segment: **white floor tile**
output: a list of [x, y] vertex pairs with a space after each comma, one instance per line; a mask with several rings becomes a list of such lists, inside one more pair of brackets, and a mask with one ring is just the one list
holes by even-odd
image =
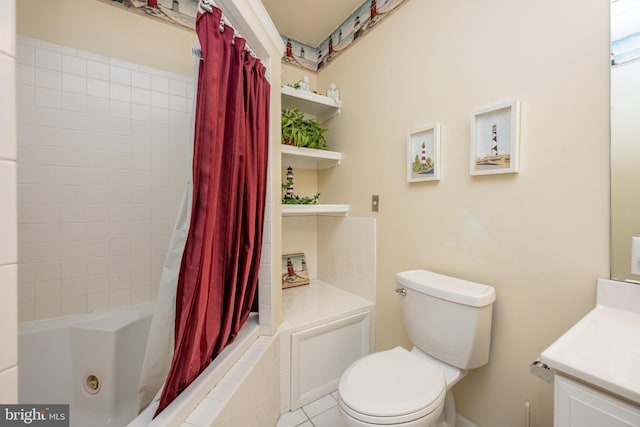
[[312, 423], [309, 421], [307, 421], [303, 423], [296, 427], [314, 427]]
[[311, 421], [315, 427], [344, 427], [343, 421], [340, 414], [337, 405], [329, 410], [318, 415], [314, 417], [312, 417]]
[[331, 395], [327, 395], [303, 407], [304, 412], [306, 413], [309, 418], [312, 418], [319, 414], [337, 406], [337, 401]]
[[307, 421], [307, 417], [304, 412], [300, 408], [298, 410], [284, 414], [278, 421], [277, 427], [293, 427], [298, 426]]

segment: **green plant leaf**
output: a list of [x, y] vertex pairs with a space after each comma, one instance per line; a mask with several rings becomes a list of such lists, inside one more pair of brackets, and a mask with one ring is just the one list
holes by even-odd
[[324, 149], [326, 145], [325, 133], [328, 131], [315, 119], [305, 119], [304, 114], [294, 107], [293, 109], [283, 109], [281, 114], [282, 128], [282, 133], [281, 142], [285, 144], [318, 149]]

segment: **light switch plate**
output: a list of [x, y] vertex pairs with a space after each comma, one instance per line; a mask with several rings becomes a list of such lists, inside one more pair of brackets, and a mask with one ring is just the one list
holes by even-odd
[[640, 275], [640, 237], [632, 237], [631, 258], [631, 273], [634, 274]]
[[379, 196], [377, 195], [372, 195], [372, 201], [371, 210], [374, 212], [378, 212], [379, 210]]

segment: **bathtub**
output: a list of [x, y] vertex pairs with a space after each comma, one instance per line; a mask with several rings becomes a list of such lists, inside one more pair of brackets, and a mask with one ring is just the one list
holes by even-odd
[[[232, 372], [234, 368], [239, 368], [238, 363], [243, 356], [249, 355], [257, 350], [261, 354], [259, 339], [259, 314], [252, 312], [232, 343], [226, 346], [220, 353], [188, 387], [155, 418], [152, 417], [158, 407], [159, 399], [157, 398], [130, 423], [127, 427], [173, 427], [181, 425], [223, 378], [227, 373]], [[234, 376], [231, 382], [237, 383], [229, 388], [231, 389], [238, 386], [244, 379]], [[220, 402], [219, 412], [227, 405], [228, 401]], [[215, 419], [217, 413], [210, 412], [211, 422]], [[227, 377], [225, 386], [230, 387], [230, 381]], [[241, 369], [246, 371], [246, 366]]]
[[19, 402], [38, 404], [70, 404], [70, 423], [72, 427], [99, 426], [124, 426], [137, 415], [137, 388], [154, 306], [153, 302], [139, 305], [75, 316], [24, 323], [19, 325], [18, 347], [20, 372], [19, 377]]
[[258, 313], [252, 313], [232, 344], [226, 347], [221, 353], [190, 386], [181, 393], [159, 416], [152, 420], [152, 416], [158, 404], [157, 400], [139, 415], [137, 409], [137, 389], [149, 330], [154, 307], [154, 302], [82, 315], [23, 323], [19, 325], [18, 349], [19, 353], [19, 402], [38, 404], [70, 404], [70, 427], [174, 426], [180, 425], [191, 413], [206, 395], [259, 337]]

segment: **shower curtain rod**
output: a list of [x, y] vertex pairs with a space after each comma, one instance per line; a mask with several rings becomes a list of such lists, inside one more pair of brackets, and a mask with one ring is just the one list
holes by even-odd
[[[201, 13], [212, 13], [212, 7], [215, 7], [221, 10], [215, 3], [213, 0], [199, 0], [197, 10]], [[223, 32], [225, 25], [233, 29], [234, 33], [234, 38], [239, 37], [244, 39], [240, 33], [233, 27], [223, 13], [220, 20], [220, 32]], [[203, 59], [202, 50], [198, 47], [192, 47], [192, 55], [202, 60]], [[245, 46], [245, 50], [249, 52], [252, 56], [258, 59], [262, 62], [260, 58], [258, 57], [250, 46], [246, 42]]]

